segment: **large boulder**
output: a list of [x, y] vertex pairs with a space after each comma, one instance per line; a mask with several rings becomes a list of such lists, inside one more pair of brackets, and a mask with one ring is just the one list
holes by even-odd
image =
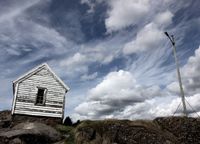
[[177, 141], [175, 136], [174, 136], [170, 133], [166, 131], [161, 131], [157, 125], [150, 121], [134, 121], [122, 120], [124, 121], [116, 120], [107, 120], [103, 121], [84, 121], [77, 127], [75, 136], [76, 140], [76, 144], [129, 144], [136, 144], [141, 143], [141, 144], [145, 143], [146, 144], [175, 144], [179, 141]]
[[200, 144], [200, 118], [182, 117], [161, 117], [153, 120], [154, 121], [148, 120], [137, 120], [133, 121], [125, 120], [113, 120], [91, 121], [84, 121], [77, 127], [75, 135], [76, 144], [133, 144], [144, 144], [142, 143], [149, 144]]
[[26, 122], [28, 123], [21, 123], [17, 125], [8, 131], [6, 132], [1, 132], [0, 135], [0, 144], [2, 143], [7, 144], [13, 143], [30, 144], [47, 144], [61, 140], [61, 134], [51, 127], [41, 123], [30, 123]]

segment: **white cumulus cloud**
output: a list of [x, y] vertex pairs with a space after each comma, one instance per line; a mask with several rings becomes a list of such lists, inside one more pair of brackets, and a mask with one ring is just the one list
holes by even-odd
[[78, 114], [83, 116], [86, 115], [90, 118], [107, 118], [113, 116], [118, 116], [118, 114], [122, 111], [124, 111], [127, 106], [136, 105], [145, 101], [154, 97], [164, 95], [160, 92], [162, 91], [159, 86], [151, 86], [147, 87], [139, 85], [132, 74], [128, 71], [120, 70], [121, 71], [112, 72], [105, 76], [102, 82], [100, 83], [95, 87], [89, 90], [87, 98], [87, 100], [76, 107], [75, 110]]
[[109, 31], [118, 30], [126, 27], [133, 24], [137, 24], [148, 12], [150, 7], [149, 2], [149, 0], [111, 0], [109, 3], [109, 4], [111, 8], [108, 12], [108, 17], [105, 22], [106, 26]]
[[173, 14], [168, 10], [167, 11], [160, 13], [159, 13], [155, 16], [155, 20], [154, 20], [156, 24], [161, 25], [159, 26], [164, 26], [169, 25], [172, 21]]

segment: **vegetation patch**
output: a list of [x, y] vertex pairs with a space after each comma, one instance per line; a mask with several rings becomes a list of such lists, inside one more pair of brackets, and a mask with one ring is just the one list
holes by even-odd
[[56, 130], [60, 132], [63, 136], [65, 143], [66, 144], [75, 144], [75, 128], [72, 126], [58, 125], [56, 126]]

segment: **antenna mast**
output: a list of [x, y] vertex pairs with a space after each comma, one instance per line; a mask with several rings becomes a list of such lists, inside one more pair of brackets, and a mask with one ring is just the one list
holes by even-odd
[[185, 97], [183, 88], [182, 83], [180, 72], [179, 68], [179, 64], [178, 59], [176, 53], [176, 49], [174, 36], [173, 35], [169, 36], [170, 35], [166, 32], [164, 32], [165, 34], [169, 39], [172, 44], [173, 48], [173, 52], [175, 60], [177, 71], [177, 73], [179, 84], [181, 96], [183, 107], [183, 114], [184, 116], [188, 116], [186, 108]]

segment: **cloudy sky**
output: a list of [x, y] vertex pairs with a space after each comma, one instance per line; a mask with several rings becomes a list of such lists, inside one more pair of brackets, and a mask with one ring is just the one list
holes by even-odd
[[[177, 1], [171, 0], [16, 0], [0, 0], [0, 106], [0, 110], [5, 109], [10, 109], [12, 101], [12, 81], [27, 71], [40, 64], [46, 62], [71, 89], [67, 94], [66, 103], [66, 116], [70, 116], [74, 119], [93, 119], [116, 118], [136, 119], [141, 118], [153, 118], [159, 116], [173, 115], [181, 101], [180, 96], [171, 44], [163, 32], [167, 31], [175, 36], [178, 55], [187, 103], [189, 102], [193, 109], [187, 104], [188, 112], [193, 116], [197, 116], [194, 111], [200, 112], [200, 21], [200, 0], [181, 0]], [[177, 114], [181, 113], [182, 109], [180, 104]]]

